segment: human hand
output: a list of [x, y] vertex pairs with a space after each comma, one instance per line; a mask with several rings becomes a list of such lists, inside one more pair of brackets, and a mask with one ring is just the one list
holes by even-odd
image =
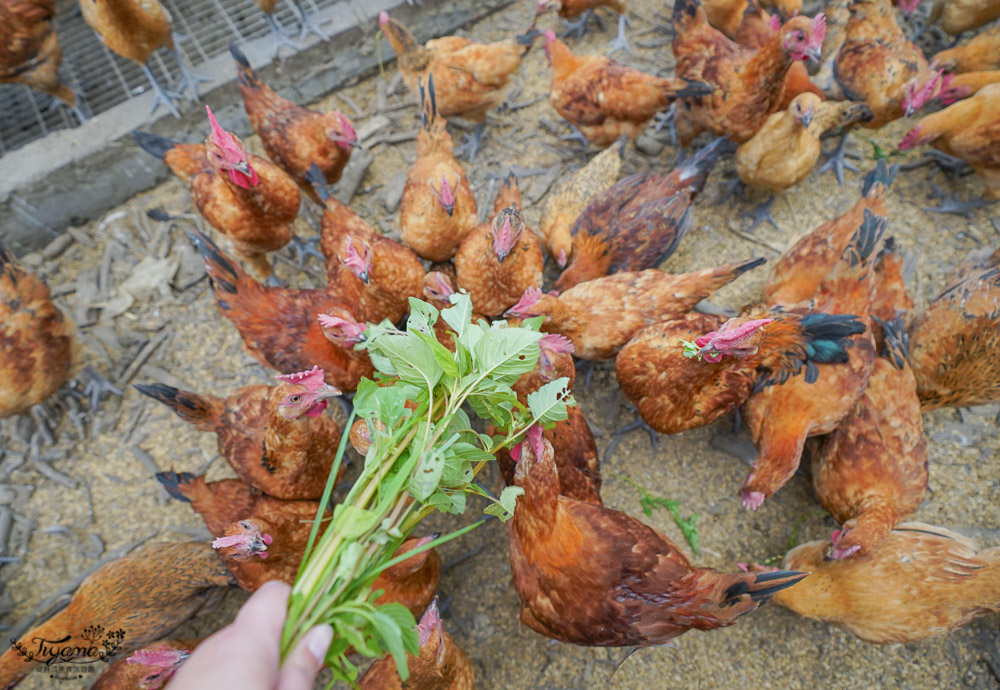
[[243, 690], [310, 690], [333, 638], [332, 628], [328, 625], [317, 626], [310, 631], [281, 665], [279, 661], [279, 652], [282, 629], [287, 616], [287, 606], [291, 587], [279, 581], [269, 581], [257, 590], [242, 607], [233, 622], [204, 640], [178, 670], [169, 685], [170, 690], [217, 690], [221, 688], [239, 688]]

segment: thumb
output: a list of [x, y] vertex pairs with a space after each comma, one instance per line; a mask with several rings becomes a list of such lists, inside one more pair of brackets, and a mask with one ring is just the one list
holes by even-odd
[[313, 628], [300, 642], [287, 658], [280, 670], [275, 690], [311, 690], [315, 678], [323, 664], [324, 658], [333, 638], [332, 626], [324, 624]]

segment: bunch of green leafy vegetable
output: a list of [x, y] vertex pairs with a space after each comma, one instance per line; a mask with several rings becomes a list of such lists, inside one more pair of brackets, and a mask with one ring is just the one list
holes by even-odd
[[[362, 472], [343, 502], [335, 507], [331, 521], [318, 514], [292, 592], [282, 642], [283, 658], [315, 624], [330, 623], [336, 633], [326, 659], [336, 679], [354, 683], [359, 669], [346, 657], [350, 647], [368, 658], [392, 653], [402, 679], [407, 678], [406, 653], [416, 654], [418, 641], [413, 616], [402, 604], [373, 605], [379, 593], [370, 587], [380, 572], [420, 550], [412, 550], [402, 557], [393, 554], [421, 520], [435, 511], [464, 514], [467, 494], [484, 496], [493, 501], [485, 511], [506, 521], [512, 514], [519, 487], [507, 487], [495, 500], [472, 480], [501, 447], [511, 447], [531, 424], [549, 425], [567, 418], [567, 405], [574, 404], [566, 378], [555, 380], [527, 396], [527, 406], [520, 404], [511, 386], [534, 367], [539, 356], [540, 318], [513, 327], [502, 321], [472, 323], [472, 303], [466, 294], [454, 294], [450, 306], [439, 313], [453, 334], [455, 353], [437, 341], [433, 327], [440, 315], [435, 307], [413, 298], [405, 331], [387, 322], [369, 326], [359, 347], [367, 350], [377, 372], [378, 382], [364, 379], [358, 387], [347, 429], [356, 417], [364, 418], [371, 441]], [[344, 433], [321, 504], [327, 505], [340, 467], [348, 434]], [[474, 430], [465, 406], [502, 432], [492, 437]], [[470, 531], [483, 520], [426, 544], [421, 551]]]

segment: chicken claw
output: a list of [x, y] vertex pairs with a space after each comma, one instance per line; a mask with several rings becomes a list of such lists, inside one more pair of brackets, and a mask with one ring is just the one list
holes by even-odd
[[824, 153], [827, 159], [819, 168], [818, 174], [822, 174], [827, 171], [832, 169], [840, 186], [843, 187], [844, 183], [844, 169], [854, 172], [859, 172], [859, 168], [848, 160], [846, 156], [846, 145], [850, 134], [846, 131], [842, 136], [840, 141], [834, 151], [828, 154]]
[[939, 200], [939, 205], [932, 207], [923, 207], [924, 212], [959, 215], [971, 221], [974, 210], [991, 206], [995, 201], [979, 198], [966, 201], [961, 200], [957, 193], [948, 194], [936, 184], [931, 184], [931, 194]]
[[[198, 84], [211, 82], [212, 79], [203, 75], [196, 73], [188, 66], [181, 53], [179, 48], [175, 48], [172, 52], [178, 64], [181, 74], [178, 83], [178, 93], [182, 95], [185, 90], [190, 90], [191, 97], [191, 101], [198, 101]], [[175, 45], [178, 45], [187, 38], [176, 32], [173, 34]]]
[[161, 104], [173, 115], [179, 119], [180, 115], [173, 101], [182, 98], [180, 94], [165, 89], [161, 87], [147, 65], [143, 64], [141, 70], [149, 82], [154, 95], [154, 100], [152, 108], [150, 112], [155, 113], [157, 109]]
[[609, 42], [607, 45], [609, 49], [606, 55], [610, 56], [622, 49], [631, 56], [633, 52], [626, 36], [625, 29], [628, 24], [628, 20], [626, 14], [620, 14], [618, 18], [618, 29], [616, 38]]
[[578, 39], [582, 38], [586, 31], [587, 25], [594, 11], [593, 9], [588, 9], [577, 22], [565, 22], [566, 30], [560, 38], [564, 39], [574, 35]]
[[288, 246], [295, 252], [295, 261], [299, 267], [303, 267], [305, 262], [310, 256], [318, 258], [321, 262], [325, 262], [325, 256], [319, 251], [320, 235], [305, 238], [301, 238], [297, 236], [293, 236]]
[[604, 454], [605, 460], [609, 459], [612, 455], [617, 446], [621, 441], [623, 435], [634, 430], [640, 429], [646, 431], [649, 437], [652, 448], [655, 452], [659, 452], [659, 445], [658, 432], [651, 427], [643, 420], [641, 416], [637, 416], [636, 420], [611, 432], [613, 437], [605, 450]]
[[286, 45], [296, 51], [300, 50], [298, 44], [291, 40], [290, 36], [291, 34], [285, 31], [272, 14], [265, 14], [266, 18], [272, 32], [273, 48], [272, 57], [276, 58], [280, 52], [282, 45]]
[[100, 374], [92, 367], [88, 365], [83, 370], [90, 379], [84, 389], [84, 395], [89, 397], [91, 412], [95, 412], [98, 408], [99, 404], [105, 393], [109, 393], [121, 397], [123, 392], [115, 386], [106, 378]]
[[471, 163], [474, 159], [481, 145], [485, 132], [485, 123], [480, 123], [475, 126], [472, 134], [463, 135], [463, 143], [454, 149], [454, 154], [458, 157], [467, 154], [467, 160]]
[[750, 233], [759, 225], [763, 222], [769, 222], [775, 229], [780, 229], [775, 220], [772, 214], [771, 208], [775, 198], [772, 194], [767, 200], [745, 212], [741, 215], [751, 218], [751, 223], [745, 231]]
[[716, 204], [722, 204], [735, 194], [744, 202], [748, 201], [746, 194], [746, 186], [740, 178], [737, 176], [728, 182], [722, 184], [722, 193]]
[[328, 40], [329, 36], [319, 28], [319, 25], [312, 20], [307, 13], [298, 0], [288, 0], [296, 14], [301, 26], [301, 31], [298, 38], [300, 41], [304, 39], [311, 33], [316, 35], [322, 40]]
[[568, 123], [572, 131], [572, 133], [568, 135], [562, 135], [558, 138], [563, 141], [572, 141], [577, 140], [581, 142], [584, 147], [588, 147], [590, 143], [589, 141], [579, 128], [571, 123]]

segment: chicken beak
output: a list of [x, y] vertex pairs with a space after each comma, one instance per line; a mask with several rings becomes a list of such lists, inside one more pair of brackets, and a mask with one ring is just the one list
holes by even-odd
[[317, 401], [333, 397], [340, 396], [342, 392], [339, 388], [325, 383], [323, 387], [316, 396]]
[[234, 170], [243, 174], [249, 177], [251, 175], [251, 171], [248, 160], [243, 160], [236, 164], [233, 168]]
[[820, 61], [821, 55], [821, 46], [809, 47], [811, 48], [806, 49], [805, 54], [808, 60], [816, 62]]
[[451, 204], [446, 204], [444, 205], [444, 209], [450, 218], [453, 216], [454, 208], [455, 207], [454, 203], [449, 203]]
[[814, 108], [810, 107], [809, 110], [803, 113], [798, 117], [796, 118], [802, 126], [808, 128], [813, 120], [814, 116]]

